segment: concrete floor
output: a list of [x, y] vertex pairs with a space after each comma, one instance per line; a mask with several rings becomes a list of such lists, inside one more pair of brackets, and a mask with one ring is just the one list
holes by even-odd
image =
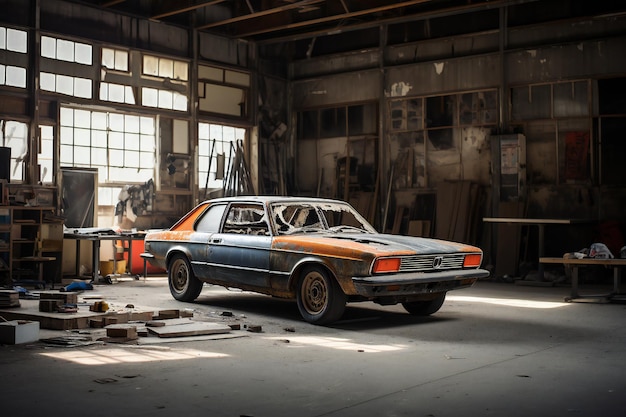
[[[168, 309], [192, 308], [197, 316], [220, 318], [221, 313], [229, 310], [242, 325], [262, 325], [262, 333], [236, 331], [237, 338], [133, 345], [108, 344], [83, 347], [54, 347], [40, 343], [0, 347], [1, 416], [166, 416], [257, 417], [300, 416], [304, 417], [389, 416], [433, 417], [448, 416], [626, 416], [626, 304], [562, 303], [569, 291], [567, 287], [530, 287], [483, 281], [469, 289], [449, 293], [443, 308], [431, 318], [412, 318], [398, 306], [381, 307], [370, 303], [350, 304], [343, 320], [330, 327], [317, 327], [301, 321], [295, 303], [253, 294], [206, 286], [195, 304], [178, 303], [171, 297], [164, 277], [96, 286], [93, 290], [111, 301]], [[41, 330], [41, 338], [67, 333]]]

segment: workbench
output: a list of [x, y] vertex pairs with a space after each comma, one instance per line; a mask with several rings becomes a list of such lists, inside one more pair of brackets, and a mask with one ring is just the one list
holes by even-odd
[[[622, 259], [574, 258], [542, 257], [539, 260], [540, 264], [559, 264], [572, 266], [572, 282], [571, 293], [569, 297], [565, 297], [565, 301], [570, 302], [591, 301], [599, 302], [622, 301], [626, 301], [626, 294], [620, 293], [621, 279], [621, 268], [626, 266], [626, 259]], [[580, 267], [591, 266], [595, 266], [613, 267], [613, 291], [605, 294], [587, 295], [583, 295], [579, 294], [579, 282], [578, 271]]]
[[[545, 256], [545, 227], [548, 225], [569, 225], [589, 223], [593, 222], [593, 220], [578, 219], [549, 219], [527, 218], [517, 218], [495, 217], [485, 217], [482, 221], [489, 223], [495, 223], [512, 224], [530, 226], [536, 226], [538, 229], [538, 238], [537, 245], [539, 258]], [[540, 261], [538, 264], [538, 276], [539, 282], [544, 282], [544, 269]]]
[[90, 241], [92, 244], [92, 257], [91, 276], [92, 282], [97, 282], [99, 277], [100, 263], [100, 249], [102, 241], [115, 241], [128, 242], [128, 255], [127, 271], [132, 271], [132, 244], [133, 240], [143, 240], [146, 233], [83, 233], [79, 231], [73, 232], [64, 232], [64, 239], [76, 240], [75, 267], [76, 276], [80, 275], [80, 261], [81, 241]]

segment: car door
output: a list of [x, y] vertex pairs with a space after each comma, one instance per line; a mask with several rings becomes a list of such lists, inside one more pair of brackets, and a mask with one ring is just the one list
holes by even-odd
[[213, 233], [209, 241], [210, 249], [210, 259], [212, 278], [221, 282], [243, 289], [249, 288], [260, 289], [269, 287], [269, 268], [270, 252], [272, 237], [263, 204], [247, 203], [232, 203], [228, 209], [220, 233]]
[[192, 268], [196, 277], [201, 279], [210, 277], [212, 273], [212, 269], [209, 261], [211, 256], [211, 249], [210, 240], [214, 233], [219, 232], [225, 210], [227, 206], [226, 204], [214, 204], [209, 207], [196, 222], [194, 228], [194, 233], [190, 236], [188, 249], [189, 251]]

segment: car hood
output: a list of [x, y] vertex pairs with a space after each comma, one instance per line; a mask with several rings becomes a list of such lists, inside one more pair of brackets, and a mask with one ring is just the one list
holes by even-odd
[[435, 239], [418, 237], [384, 234], [321, 233], [313, 235], [294, 235], [277, 237], [275, 243], [280, 247], [292, 249], [298, 249], [306, 251], [323, 252], [327, 249], [335, 253], [339, 251], [369, 253], [375, 256], [425, 254], [446, 254], [460, 252], [481, 252], [479, 248], [470, 245]]

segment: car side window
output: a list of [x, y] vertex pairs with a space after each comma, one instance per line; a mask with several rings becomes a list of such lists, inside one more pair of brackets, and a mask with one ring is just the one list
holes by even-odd
[[211, 233], [215, 233], [219, 231], [220, 224], [225, 210], [226, 206], [225, 204], [211, 205], [197, 222], [195, 229], [199, 232]]
[[255, 235], [269, 235], [269, 227], [266, 218], [264, 209], [262, 205], [253, 205], [249, 204], [245, 205], [231, 205], [224, 224], [223, 233], [233, 233]]

